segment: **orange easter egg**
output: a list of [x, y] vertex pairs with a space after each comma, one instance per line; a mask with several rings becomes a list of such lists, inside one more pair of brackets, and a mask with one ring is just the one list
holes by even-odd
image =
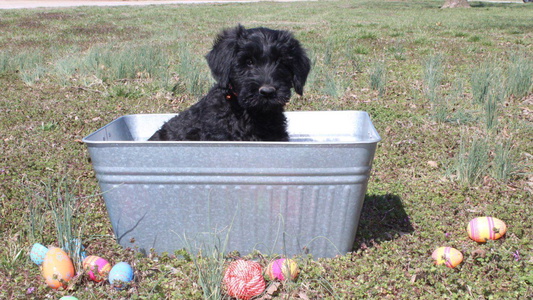
[[439, 247], [432, 253], [432, 257], [435, 261], [435, 264], [438, 265], [445, 264], [448, 268], [453, 268], [460, 264], [463, 260], [463, 256], [461, 252], [454, 248], [450, 247]]
[[481, 243], [485, 243], [489, 240], [495, 240], [500, 238], [507, 232], [507, 227], [505, 223], [501, 220], [496, 218], [490, 217], [478, 217], [471, 220], [467, 226], [467, 230], [469, 237], [473, 240]]
[[46, 283], [53, 289], [57, 289], [61, 287], [65, 288], [67, 282], [71, 280], [74, 276], [75, 272], [73, 264], [71, 260], [66, 253], [62, 249], [53, 247], [47, 252], [42, 265], [42, 274], [45, 279]]

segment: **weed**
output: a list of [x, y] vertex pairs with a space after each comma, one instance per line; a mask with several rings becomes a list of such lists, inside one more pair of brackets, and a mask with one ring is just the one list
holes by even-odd
[[373, 90], [378, 91], [380, 96], [384, 94], [387, 82], [387, 73], [386, 66], [384, 62], [376, 62], [372, 67], [370, 71], [370, 86]]
[[481, 68], [476, 68], [472, 74], [470, 83], [471, 83], [473, 98], [473, 102], [481, 105], [485, 104], [490, 94], [492, 89], [497, 85], [498, 76], [499, 72], [497, 66], [491, 63], [484, 62], [480, 67]]
[[493, 177], [502, 181], [507, 182], [517, 169], [515, 161], [515, 156], [513, 152], [513, 144], [511, 140], [507, 140], [497, 144], [495, 148], [492, 172]]
[[[43, 237], [43, 233], [48, 220], [46, 216], [47, 211], [44, 203], [40, 201], [29, 201], [29, 219], [28, 217], [29, 225], [29, 239], [31, 243], [43, 243], [44, 239]], [[34, 194], [31, 191], [30, 194]]]
[[503, 102], [504, 94], [504, 90], [497, 90], [493, 88], [490, 92], [486, 99], [484, 104], [485, 120], [486, 129], [491, 130], [497, 125], [498, 121], [498, 104]]
[[363, 46], [357, 45], [353, 45], [353, 43], [347, 43], [346, 46], [344, 53], [346, 58], [353, 68], [353, 72], [358, 73], [362, 73], [363, 71], [363, 66], [364, 62], [362, 56], [362, 55], [367, 54], [368, 54], [368, 50], [367, 49], [365, 54], [365, 50], [361, 48]]
[[326, 47], [324, 53], [324, 64], [325, 66], [329, 66], [332, 64], [333, 48], [333, 44], [330, 40], [328, 43], [327, 41]]
[[366, 55], [370, 53], [370, 50], [366, 47], [362, 45], [358, 44], [353, 47], [353, 53], [361, 55]]
[[191, 259], [195, 267], [198, 278], [198, 283], [202, 290], [204, 300], [214, 300], [223, 299], [222, 280], [224, 275], [225, 265], [225, 252], [229, 236], [229, 231], [223, 243], [217, 234], [209, 234], [207, 241], [200, 242], [196, 241], [194, 246], [186, 236], [183, 238]]
[[507, 84], [507, 95], [512, 95], [518, 98], [526, 96], [531, 89], [533, 85], [533, 61], [523, 56], [524, 55], [515, 54], [511, 56], [510, 65], [508, 69]]
[[[202, 70], [201, 64], [198, 58], [192, 55], [186, 44], [180, 44], [179, 49], [179, 56], [180, 62], [177, 69], [176, 73], [182, 78], [184, 78], [186, 89], [185, 91], [190, 94], [195, 96], [199, 96], [203, 94], [207, 91], [209, 82], [206, 75]], [[176, 87], [173, 89], [176, 90]]]
[[46, 131], [50, 131], [54, 130], [58, 127], [57, 123], [53, 122], [49, 122], [45, 123], [43, 122], [41, 125], [41, 130]]
[[114, 49], [112, 45], [106, 45], [92, 48], [84, 60], [83, 66], [85, 71], [96, 76], [105, 82], [127, 79], [149, 79], [153, 80], [155, 79], [166, 78], [165, 72], [167, 72], [166, 67], [168, 63], [168, 59], [164, 53], [158, 47], [150, 45], [138, 46], [129, 46], [119, 50]]
[[66, 86], [70, 85], [72, 79], [76, 73], [80, 70], [82, 63], [79, 57], [67, 57], [56, 62], [55, 67], [54, 73], [61, 85]]
[[474, 122], [478, 120], [473, 114], [467, 111], [460, 109], [459, 110], [455, 110], [446, 120], [447, 122], [459, 124], [465, 124]]
[[425, 61], [424, 76], [423, 78], [424, 82], [424, 93], [431, 103], [435, 103], [437, 96], [439, 86], [440, 87], [443, 75], [443, 60], [442, 56], [437, 54], [431, 56]]
[[11, 55], [6, 51], [0, 51], [0, 74], [3, 74], [9, 72], [7, 71], [11, 71], [11, 64], [10, 59], [9, 59]]
[[[36, 193], [37, 201], [37, 205], [46, 207], [49, 211], [53, 222], [55, 226], [55, 231], [59, 245], [63, 249], [65, 249], [76, 266], [80, 268], [83, 259], [82, 254], [82, 250], [81, 237], [84, 227], [80, 220], [76, 220], [75, 216], [77, 209], [81, 203], [74, 193], [74, 189], [76, 184], [71, 182], [65, 178], [52, 178], [47, 181], [42, 182], [42, 192]], [[38, 229], [42, 226], [42, 219], [34, 214], [31, 215], [38, 218], [35, 220], [30, 220], [33, 230]], [[32, 236], [37, 235], [33, 231]]]
[[143, 94], [141, 89], [137, 86], [125, 83], [126, 84], [118, 84], [113, 86], [109, 91], [109, 96], [118, 98], [139, 99]]
[[469, 43], [470, 42], [479, 42], [482, 38], [479, 36], [475, 35], [468, 38]]
[[465, 140], [462, 139], [458, 156], [456, 160], [455, 168], [457, 179], [461, 182], [467, 185], [472, 185], [480, 182], [480, 181], [486, 173], [489, 167], [489, 147], [486, 139], [478, 138], [474, 138], [469, 147], [467, 147]]
[[362, 31], [360, 35], [357, 37], [360, 39], [365, 39], [372, 40], [377, 39], [377, 34], [373, 32]]
[[449, 121], [448, 114], [447, 103], [448, 102], [443, 99], [444, 100], [438, 100], [434, 101], [434, 104], [432, 108], [433, 112], [433, 117], [436, 121], [441, 122], [445, 122]]
[[330, 76], [327, 76], [325, 80], [324, 93], [329, 96], [334, 98], [338, 98], [340, 95], [340, 88], [338, 84], [336, 77], [335, 79], [335, 74], [331, 74]]
[[389, 47], [388, 51], [393, 54], [394, 58], [397, 60], [402, 61], [406, 59], [405, 54], [405, 47], [401, 44], [399, 43], [397, 43], [393, 46]]

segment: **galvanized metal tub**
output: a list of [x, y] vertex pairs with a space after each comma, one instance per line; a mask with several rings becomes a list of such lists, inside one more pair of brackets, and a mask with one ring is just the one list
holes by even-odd
[[243, 255], [259, 249], [262, 253], [292, 255], [310, 253], [315, 257], [330, 257], [351, 251], [357, 228], [373, 158], [380, 137], [366, 112], [356, 111], [323, 111], [317, 112], [287, 112], [290, 142], [151, 142], [145, 141], [174, 114], [128, 115], [117, 119], [83, 139], [87, 145], [117, 240], [122, 246], [136, 248], [140, 251], [172, 252], [187, 247], [190, 241], [205, 243], [207, 236], [218, 236], [226, 251], [238, 251]]

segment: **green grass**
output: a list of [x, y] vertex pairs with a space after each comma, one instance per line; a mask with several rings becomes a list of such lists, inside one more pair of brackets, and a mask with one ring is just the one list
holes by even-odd
[[[260, 3], [234, 4], [16, 10], [0, 11], [0, 218], [0, 299], [58, 299], [68, 293], [82, 299], [201, 299], [212, 294], [200, 285], [200, 276], [216, 278], [220, 274], [202, 272], [218, 266], [219, 252], [192, 258], [185, 249], [172, 253], [140, 253], [117, 246], [85, 145], [79, 142], [83, 137], [124, 114], [179, 112], [195, 102], [213, 83], [203, 56], [209, 51], [214, 37], [223, 28], [240, 24], [291, 30], [307, 49], [314, 64], [303, 97], [294, 96], [287, 110], [367, 110], [383, 139], [377, 149], [353, 253], [329, 259], [296, 258], [302, 270], [298, 281], [278, 287], [273, 299], [309, 298], [314, 299], [528, 299], [533, 296], [532, 169], [533, 137], [531, 24], [532, 4], [473, 3], [470, 9], [439, 9], [443, 1], [377, 1], [355, 0], [287, 3]], [[84, 202], [72, 212], [73, 235], [80, 234], [87, 253], [104, 257], [112, 263], [127, 261], [135, 267], [136, 280], [131, 289], [119, 291], [81, 279], [68, 291], [53, 291], [46, 287], [37, 267], [29, 260], [28, 251], [34, 242], [57, 246], [61, 243], [51, 208], [36, 201], [43, 193], [42, 183], [55, 178], [64, 178], [68, 184], [55, 186], [53, 195], [71, 194]], [[503, 219], [509, 227], [506, 237], [480, 245], [468, 239], [465, 228], [471, 218], [487, 215]], [[464, 253], [465, 261], [455, 269], [434, 266], [429, 255], [439, 246], [452, 246]], [[380, 63], [386, 76], [386, 88], [374, 90], [370, 84]], [[262, 254], [255, 253], [246, 257], [263, 262]]]
[[384, 62], [376, 62], [372, 67], [370, 71], [370, 87], [374, 90], [378, 92], [381, 97], [385, 92], [387, 80], [387, 71], [386, 66]]

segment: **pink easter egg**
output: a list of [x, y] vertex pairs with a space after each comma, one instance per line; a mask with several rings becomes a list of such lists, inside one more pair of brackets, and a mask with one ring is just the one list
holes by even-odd
[[84, 259], [83, 263], [83, 267], [86, 271], [90, 279], [96, 282], [100, 282], [106, 279], [108, 274], [111, 270], [111, 266], [109, 262], [101, 257], [95, 256], [89, 256]]

